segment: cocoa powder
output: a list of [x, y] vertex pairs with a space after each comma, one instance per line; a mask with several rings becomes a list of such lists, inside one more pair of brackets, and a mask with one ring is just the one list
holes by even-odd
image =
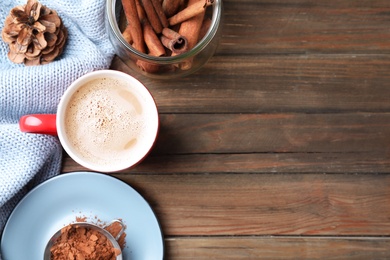
[[[51, 248], [51, 259], [54, 260], [115, 260], [117, 255], [121, 253], [119, 249], [115, 249], [110, 241], [103, 234], [96, 230], [88, 227], [79, 226], [76, 224], [64, 227], [61, 231], [61, 235], [57, 239]], [[115, 222], [106, 228], [104, 228], [114, 236], [115, 238], [121, 229], [121, 225]], [[126, 234], [124, 232], [118, 240], [118, 244], [123, 248]]]

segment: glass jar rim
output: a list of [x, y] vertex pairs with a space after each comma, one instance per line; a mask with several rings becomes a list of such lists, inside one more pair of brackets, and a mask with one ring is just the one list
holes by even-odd
[[212, 12], [211, 24], [205, 35], [192, 49], [178, 55], [174, 56], [170, 56], [158, 57], [149, 55], [141, 52], [132, 47], [123, 37], [118, 25], [116, 18], [116, 2], [119, 0], [107, 0], [106, 11], [109, 27], [112, 31], [119, 42], [129, 51], [138, 56], [141, 60], [153, 62], [158, 62], [164, 64], [169, 64], [183, 60], [195, 55], [202, 51], [212, 40], [216, 34], [218, 30], [221, 21], [222, 9], [222, 0], [214, 0]]

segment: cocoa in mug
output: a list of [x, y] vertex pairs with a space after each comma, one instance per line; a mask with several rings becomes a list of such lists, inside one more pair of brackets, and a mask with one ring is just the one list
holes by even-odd
[[68, 108], [65, 113], [65, 131], [68, 140], [78, 154], [85, 160], [102, 167], [113, 164], [122, 164], [126, 162], [128, 158], [137, 153], [140, 148], [135, 144], [142, 143], [147, 136], [144, 132], [149, 129], [147, 120], [141, 104], [138, 100], [143, 98], [126, 88], [126, 81], [107, 77], [90, 81], [85, 84], [78, 90], [73, 95], [69, 102]]
[[[102, 172], [111, 172], [126, 169], [139, 163], [149, 152], [154, 144], [157, 135], [159, 122], [157, 109], [154, 99], [144, 85], [129, 75], [118, 71], [108, 70], [101, 70], [84, 75], [74, 82], [65, 92], [59, 104], [56, 117], [55, 129], [66, 152], [77, 162], [87, 168]], [[35, 121], [28, 117], [21, 121], [21, 130], [27, 132], [40, 132], [26, 129], [27, 122]], [[39, 115], [32, 115], [42, 121], [47, 120]]]

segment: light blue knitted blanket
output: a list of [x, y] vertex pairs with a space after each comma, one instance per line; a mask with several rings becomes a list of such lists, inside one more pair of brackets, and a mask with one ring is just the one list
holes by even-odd
[[[57, 11], [68, 30], [69, 35], [63, 54], [55, 61], [50, 64], [30, 67], [18, 64], [14, 64], [7, 58], [8, 46], [0, 38], [0, 235], [9, 215], [20, 199], [36, 185], [53, 176], [57, 175], [60, 171], [62, 159], [62, 148], [57, 138], [45, 135], [21, 133], [18, 126], [18, 120], [22, 115], [34, 113], [55, 113], [61, 96], [67, 87], [76, 79], [86, 73], [96, 70], [108, 68], [113, 57], [113, 49], [109, 41], [104, 27], [105, 11], [105, 0], [39, 0], [42, 4]], [[27, 0], [0, 0], [0, 29], [2, 30], [5, 18], [14, 6], [26, 4]]]

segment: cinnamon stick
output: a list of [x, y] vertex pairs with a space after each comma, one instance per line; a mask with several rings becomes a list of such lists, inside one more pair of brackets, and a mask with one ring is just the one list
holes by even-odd
[[165, 12], [166, 17], [170, 17], [177, 13], [177, 12], [179, 9], [181, 2], [181, 0], [163, 0], [162, 3], [162, 7], [164, 14]]
[[160, 21], [163, 28], [165, 28], [169, 26], [167, 18], [162, 8], [162, 3], [161, 5], [160, 0], [151, 0], [154, 8], [158, 16]]
[[[163, 27], [161, 23], [160, 19], [153, 5], [151, 0], [142, 0], [142, 4], [144, 8], [146, 15], [152, 27], [157, 34], [161, 33]], [[121, 0], [124, 1], [126, 0]]]
[[156, 73], [160, 71], [160, 65], [151, 63], [146, 61], [141, 60], [137, 60], [136, 65], [143, 71], [149, 73]]
[[125, 15], [129, 26], [131, 26], [131, 37], [133, 41], [133, 45], [135, 49], [141, 52], [145, 52], [145, 48], [143, 39], [143, 35], [140, 20], [139, 21], [136, 5], [135, 0], [122, 0], [122, 4]]
[[198, 37], [198, 41], [200, 41], [207, 33], [211, 25], [212, 20], [209, 18], [205, 18], [203, 21], [202, 25], [200, 29], [200, 32]]
[[[205, 14], [205, 8], [203, 8], [202, 12], [201, 12], [197, 15], [181, 23], [180, 29], [179, 30], [179, 34], [187, 38], [188, 44], [188, 49], [191, 49], [198, 43], [200, 31], [203, 21]], [[183, 70], [187, 70], [191, 68], [193, 62], [193, 58], [189, 58], [179, 64], [179, 67]], [[194, 0], [189, 0], [188, 5], [194, 5], [204, 1]]]
[[[188, 0], [187, 7], [182, 7], [184, 0], [122, 0], [125, 14], [128, 24], [123, 33], [123, 37], [129, 42], [138, 50], [146, 54], [159, 57], [169, 55], [177, 55], [195, 47], [201, 37], [202, 39], [210, 26], [210, 19], [204, 19], [207, 7], [213, 4], [215, 0]], [[188, 58], [179, 64], [173, 65], [161, 65], [142, 60], [137, 60], [136, 63], [143, 71], [150, 73], [162, 73], [166, 71], [171, 71], [178, 67], [184, 70], [192, 68], [193, 58]], [[163, 8], [164, 3], [178, 3], [181, 10], [168, 19]], [[139, 39], [139, 33], [141, 33], [141, 39]]]
[[160, 38], [163, 45], [174, 53], [177, 54], [183, 53], [188, 50], [188, 44], [187, 39], [175, 31], [169, 28], [164, 28], [162, 31], [162, 35]]
[[171, 64], [163, 65], [159, 65], [148, 62], [142, 60], [138, 60], [136, 63], [139, 68], [145, 72], [150, 73], [157, 73], [172, 72], [176, 70], [176, 67]]
[[161, 56], [165, 55], [165, 51], [164, 47], [156, 34], [153, 29], [149, 21], [146, 16], [145, 11], [139, 0], [136, 0], [137, 8], [138, 15], [142, 25], [144, 40], [149, 50], [149, 54], [153, 56]]
[[141, 3], [141, 0], [135, 0], [136, 2], [136, 7], [139, 19], [141, 23], [141, 25], [144, 20], [144, 19], [148, 19], [146, 17], [145, 11]]
[[214, 0], [198, 0], [196, 1], [189, 1], [187, 7], [168, 19], [169, 25], [172, 26], [183, 22], [202, 13], [204, 13], [206, 7], [212, 5], [214, 2]]
[[148, 20], [144, 20], [143, 23], [144, 39], [147, 46], [149, 50], [149, 55], [155, 56], [159, 57], [165, 55], [165, 50], [160, 40], [154, 31], [151, 25]]
[[126, 41], [127, 42], [132, 45], [133, 44], [133, 40], [131, 35], [132, 27], [129, 25], [127, 25], [125, 29], [122, 33], [123, 37]]
[[[146, 45], [149, 50], [149, 55], [157, 56], [161, 56], [165, 54], [165, 50], [158, 38], [147, 17], [143, 5], [141, 4], [141, 0], [136, 0], [136, 5], [139, 19], [141, 23], [143, 31], [143, 35]], [[141, 60], [137, 60], [136, 63], [139, 68], [144, 71], [148, 73], [157, 73], [160, 69], [160, 65]]]

